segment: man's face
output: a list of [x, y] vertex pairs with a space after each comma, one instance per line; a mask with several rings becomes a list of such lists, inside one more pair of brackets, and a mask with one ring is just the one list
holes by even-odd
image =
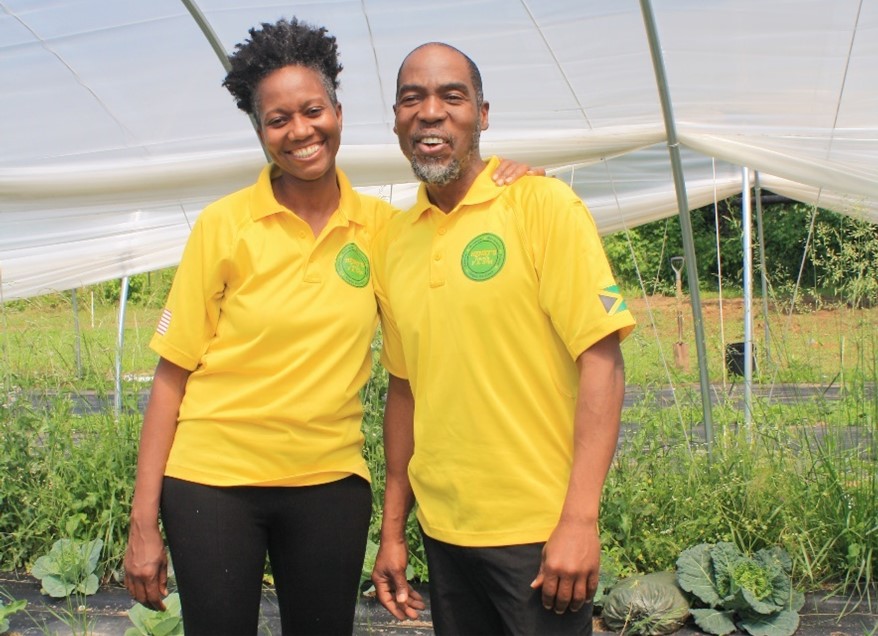
[[488, 128], [488, 103], [477, 106], [477, 98], [466, 59], [456, 51], [443, 46], [429, 45], [410, 54], [400, 71], [396, 102], [394, 106], [395, 120], [394, 131], [398, 137], [401, 150], [410, 161], [416, 176], [425, 183], [442, 186], [457, 180], [473, 171], [477, 174], [482, 169], [478, 161], [480, 132]]

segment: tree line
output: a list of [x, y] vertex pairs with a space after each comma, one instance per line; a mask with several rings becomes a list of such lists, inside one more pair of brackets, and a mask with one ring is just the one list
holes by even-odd
[[[796, 289], [798, 301], [818, 305], [843, 303], [855, 307], [866, 307], [878, 304], [878, 225], [847, 215], [843, 215], [771, 195], [763, 199], [764, 268], [769, 284], [769, 294], [779, 300], [789, 300]], [[669, 260], [684, 253], [679, 219], [677, 215], [604, 237], [604, 244], [618, 281], [627, 289], [644, 289], [646, 293], [672, 295], [675, 288], [675, 275]], [[724, 289], [734, 294], [743, 287], [742, 214], [740, 197], [735, 197], [690, 212], [692, 224], [700, 290], [717, 290], [721, 281]], [[753, 211], [753, 285], [758, 288], [763, 265], [759, 260], [756, 215]]]

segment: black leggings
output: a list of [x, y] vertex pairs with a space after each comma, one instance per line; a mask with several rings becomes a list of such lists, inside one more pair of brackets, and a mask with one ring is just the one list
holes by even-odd
[[371, 512], [371, 495], [368, 483], [357, 475], [326, 484], [300, 487], [213, 487], [166, 477], [162, 489], [161, 512], [181, 601], [186, 636], [252, 635], [257, 634], [266, 551], [269, 557], [277, 593], [283, 634], [351, 634]]

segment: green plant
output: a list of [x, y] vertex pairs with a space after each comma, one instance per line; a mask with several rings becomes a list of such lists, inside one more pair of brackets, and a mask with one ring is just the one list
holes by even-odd
[[619, 579], [618, 573], [620, 568], [616, 555], [612, 552], [602, 549], [601, 553], [598, 585], [595, 592], [592, 602], [596, 608], [601, 608], [608, 594], [618, 581]]
[[0, 436], [4, 440], [0, 452], [0, 472], [5, 476], [0, 482], [0, 570], [27, 569], [36, 557], [49, 551], [58, 537], [80, 540], [99, 538], [103, 541], [105, 561], [100, 563], [99, 579], [117, 567], [123, 555], [127, 539], [129, 507], [132, 494], [141, 416], [136, 413], [124, 413], [117, 419], [110, 413], [78, 415], [69, 399], [56, 398], [41, 408], [32, 407], [26, 399], [9, 409], [0, 409]]
[[16, 600], [6, 604], [0, 599], [0, 634], [4, 633], [9, 630], [10, 626], [8, 618], [10, 616], [25, 608], [27, 604], [27, 600]]
[[151, 610], [140, 604], [134, 605], [127, 613], [134, 626], [129, 628], [125, 631], [124, 636], [183, 636], [183, 626], [180, 601], [178, 593], [172, 593], [164, 601], [166, 610], [162, 611]]
[[690, 610], [697, 625], [706, 632], [720, 635], [732, 633], [739, 628], [754, 636], [790, 636], [798, 629], [799, 619], [798, 612], [804, 604], [804, 595], [793, 588], [791, 577], [792, 560], [782, 548], [763, 548], [751, 556], [745, 555], [732, 543], [722, 542], [715, 544], [701, 543], [682, 552], [677, 562], [677, 577], [680, 587], [691, 594], [703, 606]]
[[822, 273], [822, 279], [834, 294], [844, 299], [854, 307], [874, 305], [878, 300], [878, 231], [874, 223], [847, 216], [823, 213], [815, 226], [814, 245], [812, 260]]
[[67, 539], [60, 539], [54, 543], [49, 554], [39, 557], [34, 564], [31, 572], [34, 577], [40, 579], [42, 584], [41, 592], [56, 598], [67, 597], [75, 593], [87, 595], [94, 594], [99, 586], [99, 580], [95, 573], [103, 544], [100, 539], [84, 542]]

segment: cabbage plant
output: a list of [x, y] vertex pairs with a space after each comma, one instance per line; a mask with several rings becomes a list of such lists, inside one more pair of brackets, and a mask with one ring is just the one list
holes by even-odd
[[610, 590], [603, 605], [601, 617], [607, 626], [625, 636], [658, 636], [670, 634], [682, 628], [690, 614], [689, 603], [678, 585], [674, 572], [656, 572], [643, 575], [632, 576], [621, 581]]
[[691, 613], [697, 625], [707, 633], [719, 635], [730, 634], [739, 629], [754, 636], [791, 636], [799, 626], [799, 611], [804, 604], [804, 595], [793, 588], [791, 580], [792, 564], [788, 554], [781, 548], [762, 549], [750, 556], [743, 553], [732, 543], [721, 542], [714, 544], [700, 544], [683, 551], [677, 561], [677, 579], [681, 588], [693, 596], [695, 601]]
[[99, 586], [99, 580], [95, 573], [103, 544], [101, 539], [83, 542], [63, 538], [54, 543], [49, 553], [38, 558], [32, 567], [31, 574], [42, 582], [41, 592], [55, 598], [67, 597], [74, 593], [89, 595], [96, 593]]
[[24, 609], [27, 604], [27, 600], [13, 600], [7, 605], [0, 599], [0, 634], [6, 633], [10, 628], [10, 624], [8, 617]]
[[166, 610], [160, 611], [151, 610], [141, 604], [137, 604], [127, 611], [129, 618], [134, 625], [125, 631], [124, 636], [180, 636], [184, 635], [180, 601], [178, 593], [172, 593], [164, 601]]

